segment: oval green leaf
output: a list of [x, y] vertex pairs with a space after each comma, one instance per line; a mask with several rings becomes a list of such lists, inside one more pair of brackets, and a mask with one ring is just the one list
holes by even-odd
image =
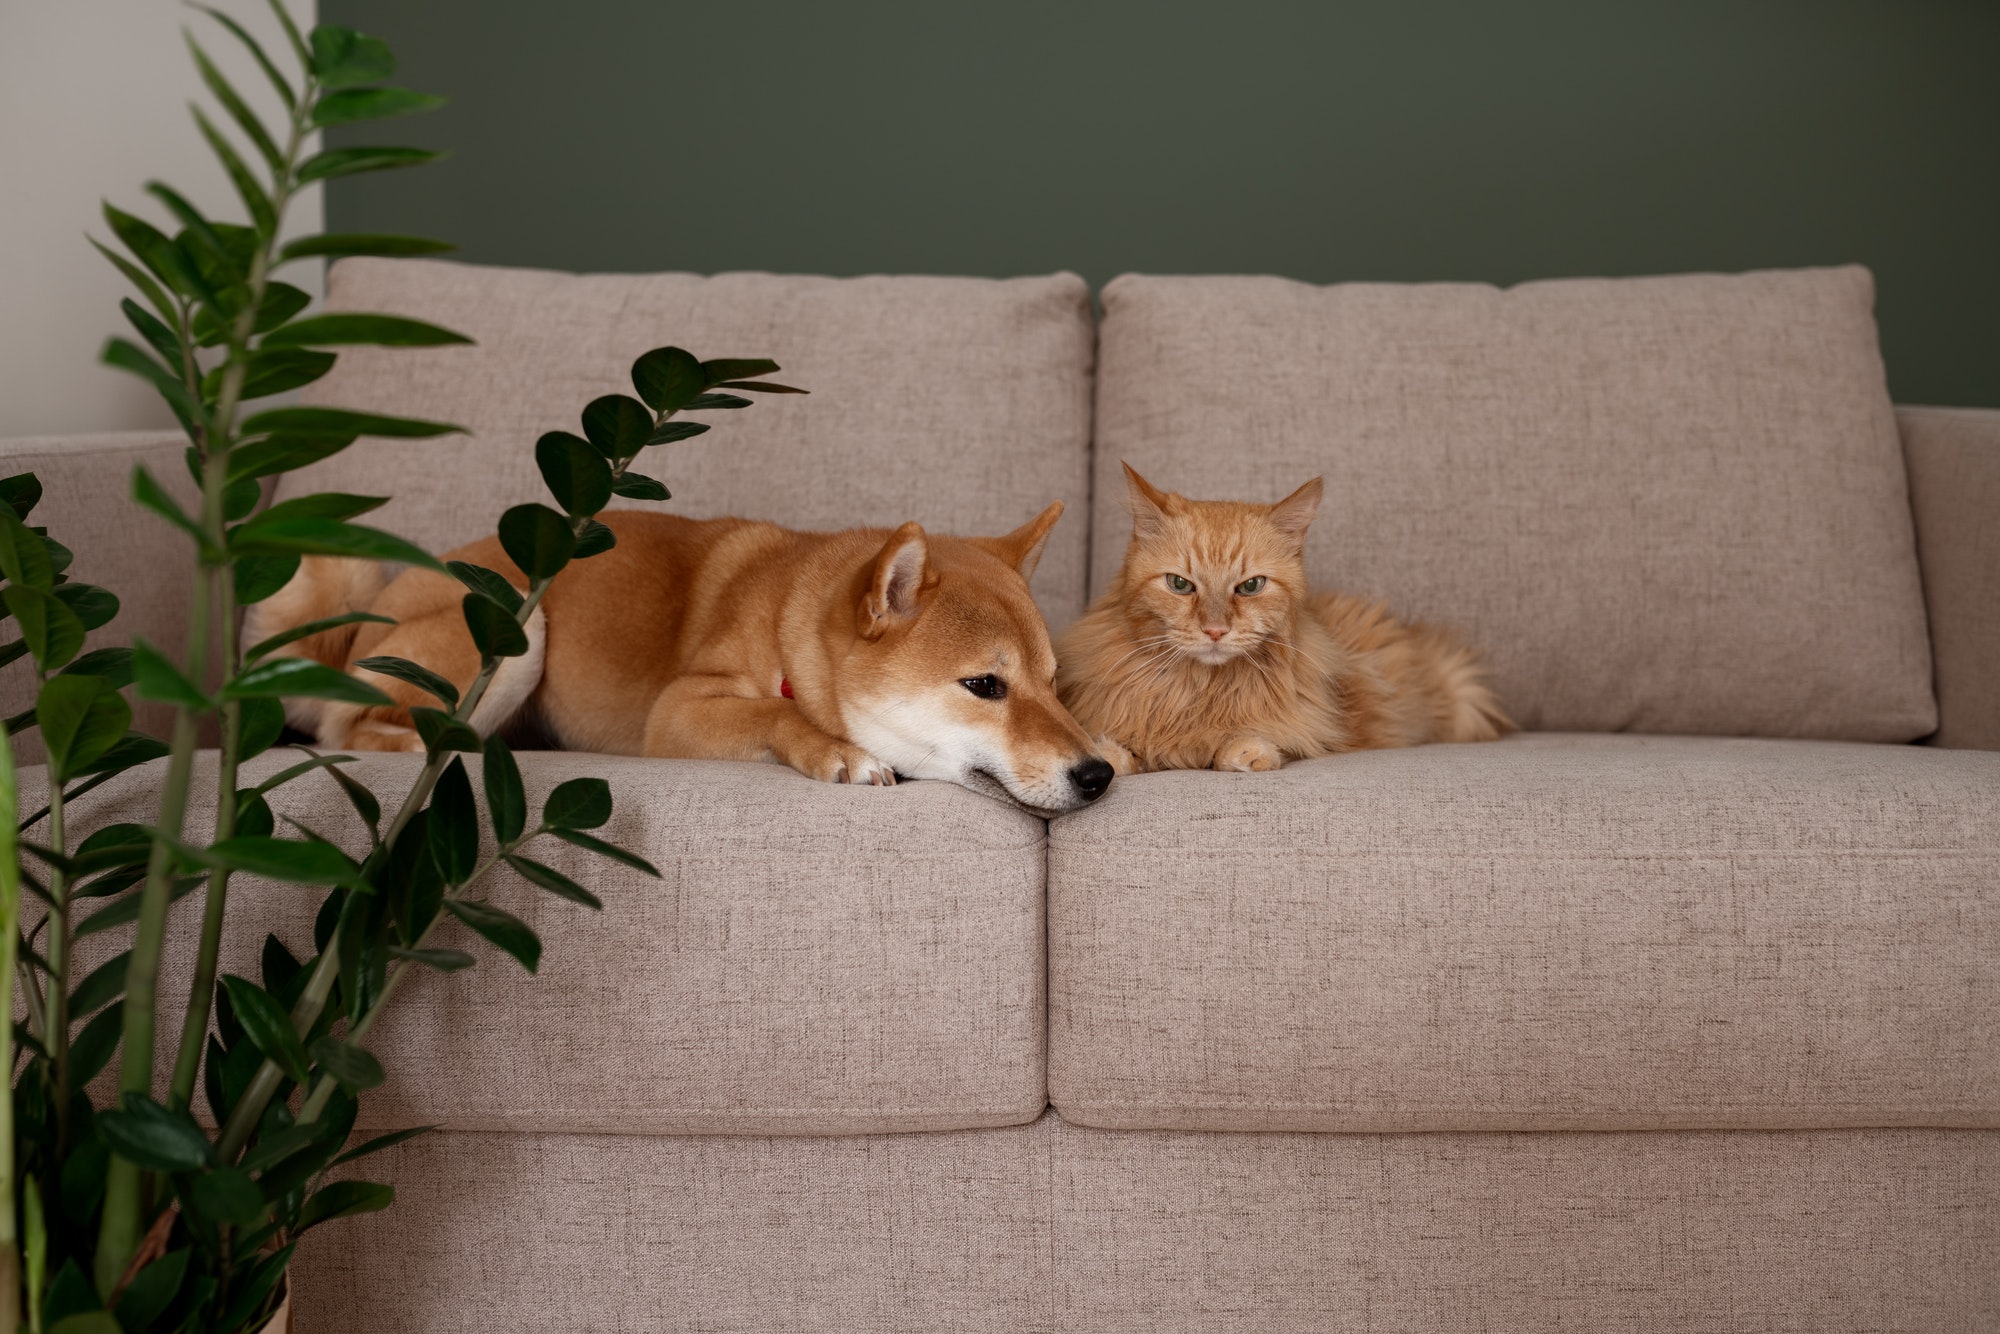
[[493, 570], [464, 561], [446, 561], [445, 569], [471, 591], [483, 594], [512, 613], [518, 614], [523, 601], [522, 592], [501, 575]]
[[232, 974], [223, 977], [223, 983], [238, 1021], [250, 1041], [294, 1081], [304, 1084], [308, 1077], [308, 1060], [304, 1046], [294, 1028], [288, 1011], [277, 999], [247, 978]]
[[214, 1165], [213, 1149], [198, 1125], [187, 1114], [172, 1112], [140, 1094], [126, 1093], [121, 1108], [100, 1112], [92, 1124], [114, 1153], [145, 1170], [166, 1172], [193, 1172]]
[[498, 525], [498, 534], [504, 550], [526, 576], [535, 580], [551, 578], [563, 569], [574, 553], [575, 538], [567, 519], [545, 506], [533, 503], [513, 507], [504, 513]]
[[377, 82], [389, 77], [397, 67], [394, 57], [386, 42], [343, 26], [327, 24], [315, 27], [310, 34], [312, 66], [322, 88], [336, 90]]
[[482, 779], [489, 815], [497, 842], [506, 845], [519, 838], [525, 826], [526, 806], [524, 787], [517, 761], [505, 740], [497, 733], [484, 741]]
[[674, 421], [663, 424], [645, 440], [644, 444], [649, 446], [669, 444], [692, 438], [711, 430], [710, 426], [704, 423], [688, 421]]
[[554, 829], [550, 831], [552, 836], [572, 845], [595, 853], [640, 871], [654, 878], [660, 878], [660, 872], [652, 863], [632, 853], [577, 830], [569, 829]]
[[222, 688], [221, 697], [235, 699], [268, 698], [318, 698], [365, 705], [386, 705], [392, 703], [391, 698], [375, 687], [348, 674], [309, 659], [285, 656], [257, 662]]
[[406, 659], [390, 656], [376, 656], [358, 660], [351, 664], [354, 668], [375, 672], [405, 682], [431, 694], [453, 709], [457, 707], [460, 697], [458, 690], [450, 681], [434, 672]]
[[587, 405], [582, 414], [582, 423], [586, 437], [608, 458], [630, 457], [643, 447], [654, 425], [654, 416], [643, 403], [627, 396], [614, 394], [600, 397]]
[[313, 109], [313, 124], [322, 128], [372, 119], [380, 119], [433, 110], [445, 104], [443, 98], [399, 88], [375, 88], [334, 92], [322, 97]]
[[428, 347], [473, 343], [469, 337], [423, 321], [381, 314], [334, 313], [301, 320], [282, 326], [266, 336], [262, 346], [266, 348], [353, 345]]
[[259, 517], [240, 526], [230, 536], [231, 553], [238, 556], [256, 556], [316, 554], [401, 562], [440, 571], [444, 568], [436, 559], [405, 539], [377, 529], [336, 520], [314, 519], [266, 519]]
[[613, 798], [607, 781], [597, 777], [581, 777], [562, 782], [552, 791], [543, 807], [543, 823], [554, 829], [586, 830], [600, 827], [609, 821], [613, 810]]
[[203, 710], [211, 707], [211, 701], [187, 679], [180, 669], [143, 638], [135, 638], [133, 646], [134, 688], [139, 697], [196, 710]]
[[628, 472], [618, 480], [613, 489], [616, 495], [627, 498], [654, 501], [671, 500], [671, 493], [663, 484], [652, 478]]
[[529, 641], [525, 631], [510, 612], [481, 594], [469, 593], [462, 600], [462, 614], [475, 645], [483, 658], [520, 656], [529, 650]]
[[578, 533], [573, 558], [579, 560], [589, 558], [615, 548], [617, 539], [615, 531], [605, 524], [593, 519], [586, 519]]
[[244, 435], [287, 433], [318, 436], [373, 436], [389, 438], [426, 438], [455, 433], [464, 433], [464, 427], [420, 419], [398, 417], [333, 408], [300, 406], [266, 410], [247, 419], [242, 425]]
[[280, 252], [280, 263], [310, 257], [336, 258], [358, 256], [397, 257], [427, 256], [451, 251], [457, 248], [451, 243], [413, 236], [372, 233], [331, 233], [297, 239], [286, 244]]
[[297, 178], [300, 184], [375, 171], [419, 166], [445, 156], [440, 152], [404, 147], [355, 147], [326, 150], [307, 160], [298, 169]]
[[567, 432], [553, 431], [544, 434], [537, 443], [535, 455], [543, 479], [557, 502], [572, 516], [585, 517], [599, 513], [610, 499], [613, 487], [612, 471], [604, 455], [588, 441]]
[[204, 864], [266, 877], [274, 880], [317, 885], [359, 885], [361, 881], [355, 864], [339, 849], [325, 842], [293, 840], [272, 837], [240, 836], [218, 842], [205, 849], [190, 849], [191, 855]]
[[439, 777], [429, 809], [428, 832], [432, 855], [447, 884], [454, 886], [466, 883], [477, 867], [479, 827], [472, 789], [463, 759], [455, 757]]
[[479, 900], [446, 899], [443, 907], [482, 937], [516, 959], [530, 974], [537, 971], [542, 947], [538, 936], [524, 922], [501, 909]]
[[570, 901], [595, 909], [602, 909], [602, 903], [598, 897], [559, 872], [543, 864], [524, 857], [509, 854], [504, 857], [504, 862], [532, 884]]
[[247, 1173], [231, 1166], [197, 1178], [191, 1192], [195, 1212], [212, 1225], [244, 1227], [254, 1226], [262, 1220], [267, 1207], [259, 1188]]
[[674, 412], [703, 392], [709, 383], [701, 363], [691, 354], [678, 347], [665, 347], [649, 351], [636, 360], [630, 373], [635, 389], [646, 404], [656, 412]]
[[36, 711], [50, 766], [59, 781], [66, 780], [96, 761], [123, 737], [131, 721], [131, 709], [122, 696], [101, 677], [65, 674], [46, 680], [37, 696]]
[[342, 1086], [353, 1093], [380, 1086], [387, 1076], [377, 1058], [363, 1048], [328, 1036], [316, 1041], [310, 1049], [310, 1054], [321, 1070], [330, 1075]]
[[384, 1184], [355, 1181], [337, 1181], [322, 1188], [308, 1199], [300, 1214], [294, 1233], [302, 1232], [321, 1223], [340, 1218], [386, 1209], [394, 1200], [394, 1187]]

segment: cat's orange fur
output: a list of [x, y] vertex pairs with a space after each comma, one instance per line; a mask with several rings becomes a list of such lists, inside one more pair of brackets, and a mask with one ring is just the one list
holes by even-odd
[[[1322, 481], [1316, 478], [1276, 505], [1192, 500], [1154, 487], [1127, 465], [1134, 530], [1118, 580], [1057, 643], [1059, 697], [1122, 773], [1187, 767], [1247, 771], [1275, 769], [1288, 760], [1361, 749], [1493, 740], [1511, 729], [1469, 648], [1445, 631], [1396, 619], [1379, 601], [1307, 588], [1302, 542], [1322, 498]], [[1250, 594], [1240, 591], [1258, 577], [1265, 581]]]

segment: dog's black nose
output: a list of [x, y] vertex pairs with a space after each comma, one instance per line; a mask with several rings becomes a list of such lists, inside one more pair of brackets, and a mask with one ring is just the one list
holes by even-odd
[[1110, 784], [1115, 772], [1112, 766], [1102, 759], [1092, 758], [1069, 769], [1070, 780], [1086, 801], [1093, 801], [1103, 794]]

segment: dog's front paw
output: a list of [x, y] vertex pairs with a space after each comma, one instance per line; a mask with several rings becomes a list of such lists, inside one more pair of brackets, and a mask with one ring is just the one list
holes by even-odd
[[1243, 772], [1258, 772], [1274, 770], [1282, 767], [1284, 760], [1281, 751], [1269, 741], [1252, 737], [1231, 739], [1220, 748], [1212, 767], [1220, 771]]
[[823, 746], [814, 747], [809, 753], [792, 759], [792, 766], [809, 777], [826, 782], [890, 786], [897, 782], [892, 768], [858, 746], [829, 738]]
[[[364, 718], [350, 728], [345, 738], [337, 744], [337, 748], [366, 751], [423, 753], [427, 750], [423, 739], [414, 727]], [[326, 741], [323, 735], [319, 744], [332, 746], [337, 743]]]
[[1131, 751], [1118, 742], [1106, 736], [1101, 735], [1095, 739], [1095, 745], [1102, 758], [1111, 765], [1116, 775], [1125, 776], [1139, 772], [1140, 767], [1137, 759]]

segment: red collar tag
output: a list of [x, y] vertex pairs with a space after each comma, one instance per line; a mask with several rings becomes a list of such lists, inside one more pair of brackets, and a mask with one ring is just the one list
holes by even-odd
[[786, 699], [794, 699], [794, 693], [788, 678], [781, 678], [780, 692], [782, 697]]

